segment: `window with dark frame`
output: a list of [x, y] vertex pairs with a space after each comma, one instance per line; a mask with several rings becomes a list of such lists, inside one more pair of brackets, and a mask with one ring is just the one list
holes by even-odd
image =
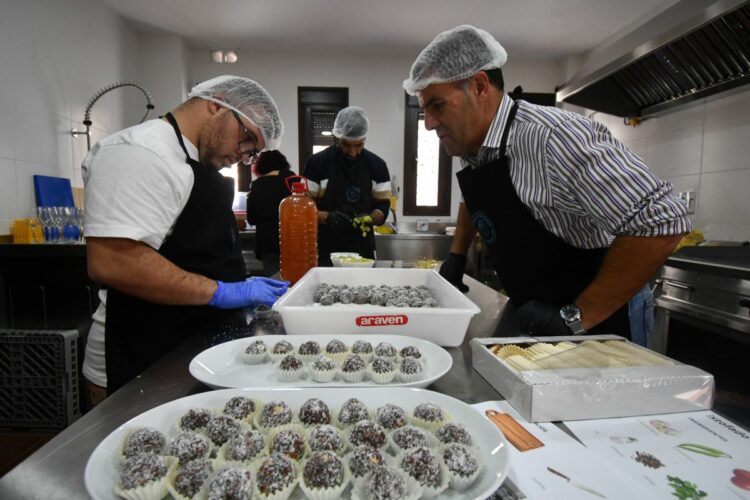
[[425, 129], [424, 122], [424, 113], [420, 110], [417, 98], [406, 94], [404, 152], [404, 184], [403, 211], [405, 216], [451, 216], [451, 159], [440, 146], [436, 133]]
[[336, 115], [342, 109], [348, 106], [348, 88], [330, 87], [298, 87], [298, 117], [299, 149], [299, 168], [300, 174], [307, 159], [313, 154], [333, 144], [333, 137], [331, 133]]

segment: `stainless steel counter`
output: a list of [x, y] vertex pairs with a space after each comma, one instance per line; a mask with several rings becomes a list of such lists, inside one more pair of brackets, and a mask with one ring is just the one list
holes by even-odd
[[[23, 499], [66, 500], [87, 498], [83, 476], [86, 463], [93, 450], [108, 434], [128, 420], [156, 406], [175, 399], [210, 390], [207, 386], [193, 379], [188, 371], [189, 361], [207, 346], [194, 338], [184, 343], [65, 430], [0, 479], [0, 498], [7, 500]], [[460, 348], [446, 348], [453, 358], [453, 365], [448, 374], [428, 388], [452, 396], [469, 404], [503, 398], [472, 369], [469, 342], [471, 338], [490, 335], [495, 331], [500, 313], [507, 299], [490, 288], [467, 276], [464, 282], [470, 286], [469, 297], [479, 305], [483, 312], [472, 318], [465, 341]]]

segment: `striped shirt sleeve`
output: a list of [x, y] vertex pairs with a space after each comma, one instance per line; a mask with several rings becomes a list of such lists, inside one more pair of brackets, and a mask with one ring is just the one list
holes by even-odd
[[615, 236], [662, 236], [688, 233], [691, 228], [686, 207], [682, 202], [671, 195], [672, 186], [654, 175], [641, 159], [611, 135], [608, 129], [601, 124], [581, 117], [563, 121], [550, 131], [546, 146], [545, 159], [552, 204], [558, 209], [578, 215], [591, 217], [598, 226]]

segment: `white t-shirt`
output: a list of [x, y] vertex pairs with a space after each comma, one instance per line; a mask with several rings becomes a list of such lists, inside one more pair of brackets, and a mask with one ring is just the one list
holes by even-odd
[[[157, 118], [118, 132], [96, 143], [83, 162], [82, 166], [85, 189], [85, 232], [87, 237], [116, 237], [141, 241], [158, 250], [184, 208], [191, 192], [194, 180], [192, 169], [186, 162], [185, 155], [170, 124]], [[99, 386], [107, 387], [104, 345], [104, 329], [106, 318], [106, 291], [99, 291], [100, 305], [92, 317], [93, 321], [87, 341], [83, 370], [86, 379]], [[183, 136], [190, 158], [198, 159], [198, 149]]]

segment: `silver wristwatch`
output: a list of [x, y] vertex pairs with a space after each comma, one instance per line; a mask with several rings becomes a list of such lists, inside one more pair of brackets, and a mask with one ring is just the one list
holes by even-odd
[[562, 307], [560, 311], [560, 315], [574, 335], [580, 335], [586, 333], [582, 323], [582, 317], [580, 308], [575, 303], [571, 303]]

